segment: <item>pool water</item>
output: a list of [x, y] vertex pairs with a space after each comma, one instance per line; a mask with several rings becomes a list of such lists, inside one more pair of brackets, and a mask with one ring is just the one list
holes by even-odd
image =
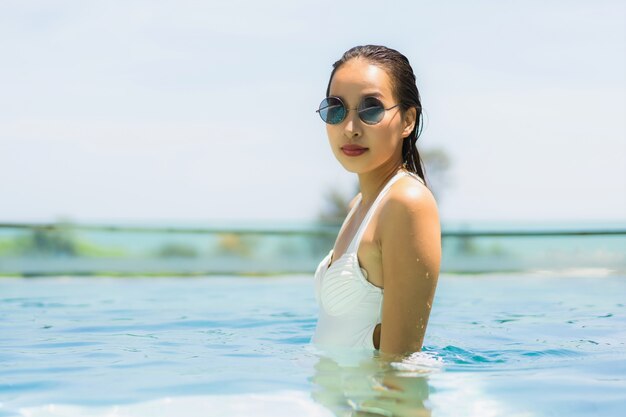
[[0, 416], [335, 416], [610, 416], [622, 416], [626, 405], [626, 276], [562, 275], [496, 274], [469, 276], [441, 275], [422, 353], [412, 355], [403, 362], [385, 363], [375, 355], [322, 352], [308, 344], [315, 326], [317, 312], [311, 276], [259, 278], [235, 277], [183, 278], [0, 278]]

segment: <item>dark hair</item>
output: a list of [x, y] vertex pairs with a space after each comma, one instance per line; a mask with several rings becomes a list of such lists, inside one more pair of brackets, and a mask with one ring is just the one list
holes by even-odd
[[422, 109], [420, 97], [416, 84], [416, 78], [408, 59], [398, 51], [384, 46], [374, 45], [361, 45], [352, 48], [345, 52], [341, 58], [333, 64], [333, 69], [330, 76], [326, 92], [327, 97], [330, 93], [330, 84], [335, 73], [341, 65], [354, 58], [363, 58], [386, 70], [390, 76], [394, 95], [399, 102], [402, 113], [411, 108], [416, 108], [416, 121], [413, 131], [403, 140], [402, 157], [406, 168], [415, 173], [426, 183], [422, 161], [415, 143], [420, 135], [423, 127], [422, 118]]

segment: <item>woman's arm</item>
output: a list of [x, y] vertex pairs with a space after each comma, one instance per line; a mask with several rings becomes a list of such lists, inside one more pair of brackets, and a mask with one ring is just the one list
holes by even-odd
[[422, 186], [413, 186], [397, 189], [389, 198], [381, 215], [381, 231], [380, 240], [382, 255], [384, 290], [380, 347], [381, 354], [387, 354], [396, 357], [421, 350], [437, 284], [441, 257], [441, 232], [436, 202], [430, 191]]

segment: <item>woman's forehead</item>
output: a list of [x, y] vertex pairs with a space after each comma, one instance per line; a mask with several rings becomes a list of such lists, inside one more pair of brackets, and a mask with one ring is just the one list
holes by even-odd
[[383, 99], [392, 99], [391, 83], [386, 70], [365, 60], [359, 59], [352, 59], [339, 67], [333, 76], [330, 87], [330, 95], [339, 96], [346, 98], [357, 98], [367, 95], [376, 95]]

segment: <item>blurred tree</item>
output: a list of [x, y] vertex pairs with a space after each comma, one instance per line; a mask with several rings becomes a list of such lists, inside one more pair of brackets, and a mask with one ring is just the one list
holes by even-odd
[[421, 156], [425, 167], [426, 180], [429, 188], [437, 200], [438, 204], [441, 204], [443, 190], [451, 183], [449, 176], [449, 170], [451, 166], [451, 160], [448, 154], [441, 148], [432, 148], [421, 152]]
[[321, 212], [318, 216], [318, 221], [325, 223], [341, 223], [347, 214], [348, 212], [348, 206], [351, 199], [359, 192], [358, 181], [353, 188], [354, 190], [349, 193], [343, 193], [335, 188], [328, 189], [324, 195], [324, 206]]
[[194, 258], [198, 256], [198, 251], [194, 247], [181, 243], [171, 242], [163, 245], [156, 250], [155, 256], [165, 258]]
[[16, 239], [16, 245], [18, 249], [18, 253], [22, 255], [34, 256], [39, 255], [72, 256], [76, 256], [78, 251], [76, 245], [76, 241], [70, 228], [63, 226], [57, 228], [51, 229], [43, 227], [35, 227], [30, 230], [28, 234], [20, 236]]

